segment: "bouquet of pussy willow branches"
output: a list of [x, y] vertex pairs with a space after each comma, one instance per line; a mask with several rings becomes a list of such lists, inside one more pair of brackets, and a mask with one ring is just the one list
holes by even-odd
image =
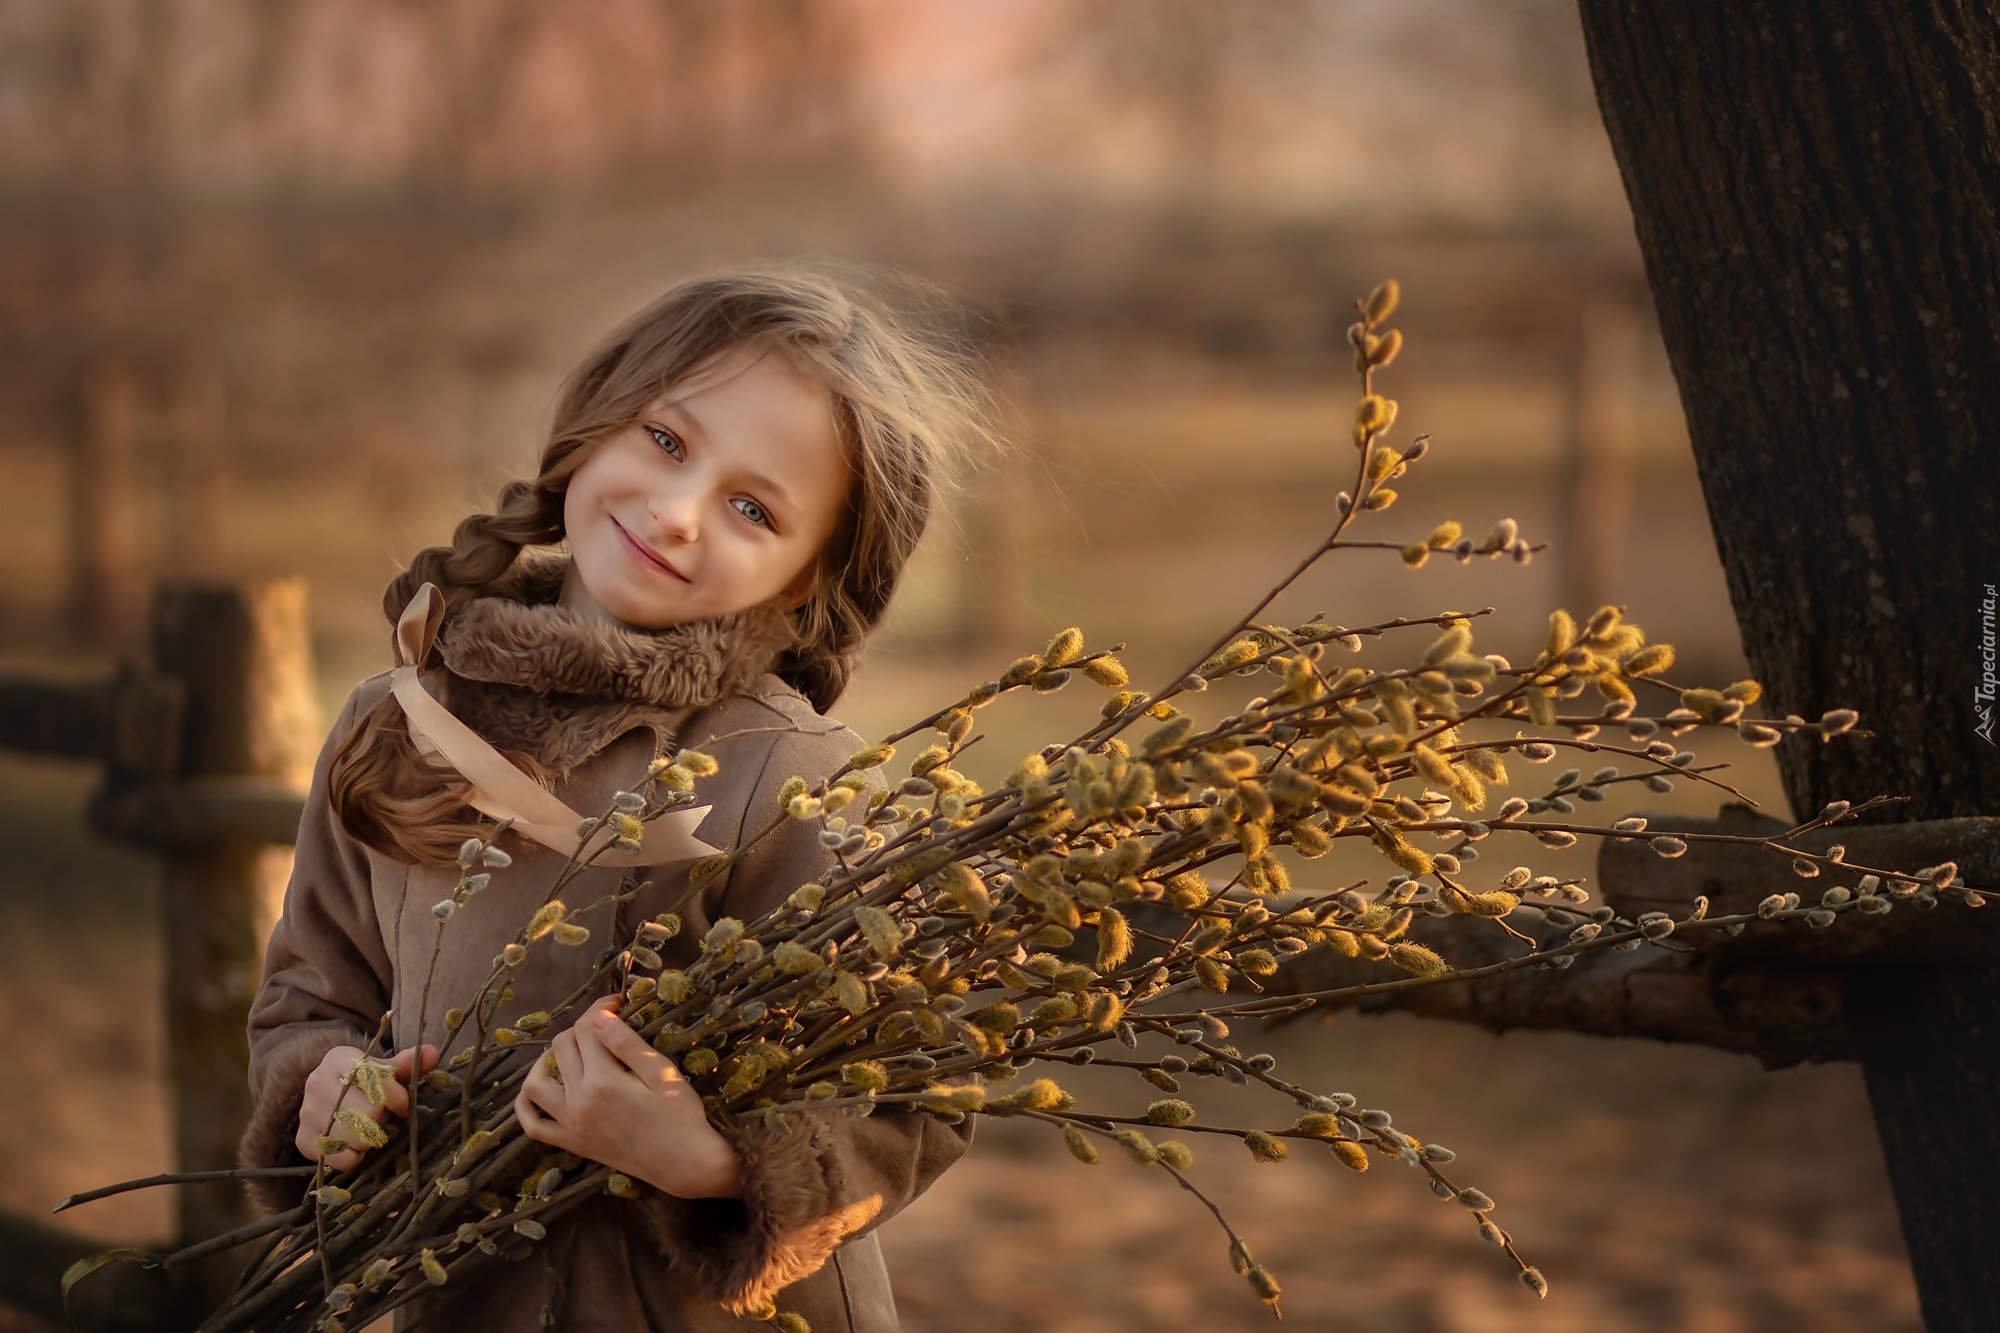
[[[1388, 548], [1414, 567], [1435, 556], [1529, 559], [1535, 549], [1504, 519], [1476, 543], [1451, 522], [1412, 542], [1349, 538], [1355, 520], [1387, 509], [1428, 442], [1388, 443], [1397, 408], [1373, 383], [1399, 351], [1394, 283], [1361, 300], [1351, 336], [1362, 391], [1353, 429], [1356, 471], [1327, 538], [1188, 668], [1155, 694], [1132, 690], [1125, 667], [1072, 630], [825, 777], [788, 782], [763, 834], [792, 819], [816, 824], [833, 865], [760, 919], [716, 921], [691, 967], [665, 969], [656, 947], [681, 929], [668, 911], [619, 941], [565, 1004], [490, 1031], [509, 972], [577, 933], [564, 893], [598, 846], [636, 846], [652, 818], [692, 801], [716, 760], [684, 751], [579, 830], [579, 849], [476, 996], [459, 997], [441, 1066], [416, 1088], [410, 1118], [383, 1126], [350, 1109], [339, 1118], [376, 1149], [348, 1172], [317, 1171], [301, 1207], [205, 1247], [263, 1237], [263, 1250], [205, 1330], [359, 1328], [391, 1308], [463, 1279], [505, 1247], [540, 1242], [564, 1212], [597, 1193], [632, 1194], [625, 1176], [538, 1145], [520, 1133], [512, 1103], [549, 1030], [600, 994], [623, 991], [622, 1020], [682, 1067], [717, 1122], [754, 1116], [781, 1130], [809, 1115], [1001, 1116], [1044, 1122], [1083, 1164], [1110, 1153], [1162, 1171], [1202, 1201], [1223, 1227], [1230, 1259], [1260, 1300], [1276, 1305], [1280, 1284], [1187, 1173], [1198, 1137], [1236, 1141], [1247, 1163], [1318, 1147], [1358, 1172], [1377, 1160], [1407, 1165], [1506, 1255], [1535, 1293], [1547, 1286], [1496, 1219], [1492, 1198], [1449, 1171], [1455, 1155], [1345, 1094], [1303, 1087], [1229, 1041], [1231, 1021], [1291, 1015], [1316, 1004], [1519, 968], [1566, 969], [1579, 954], [1779, 918], [1823, 928], [1844, 913], [1882, 914], [1901, 897], [1959, 892], [1951, 865], [1910, 873], [1848, 864], [1840, 848], [1808, 851], [1795, 838], [1871, 807], [1838, 804], [1764, 845], [1802, 871], [1825, 867], [1844, 881], [1811, 901], [1775, 894], [1754, 915], [1708, 915], [1706, 900], [1629, 920], [1595, 906], [1577, 878], [1477, 866], [1498, 839], [1558, 849], [1586, 836], [1643, 840], [1662, 857], [1681, 856], [1693, 834], [1650, 834], [1637, 816], [1599, 828], [1571, 817], [1615, 784], [1699, 781], [1741, 797], [1672, 739], [1706, 725], [1763, 748], [1799, 732], [1829, 739], [1855, 726], [1852, 712], [1757, 720], [1755, 681], [1713, 690], [1670, 683], [1674, 655], [1608, 606], [1579, 621], [1554, 612], [1542, 650], [1522, 666], [1474, 649], [1473, 612], [1355, 626], [1269, 623], [1263, 613], [1307, 569], [1337, 549]], [[980, 711], [1008, 693], [1056, 691], [1081, 676], [1110, 692], [1094, 726], [1028, 757], [990, 792], [958, 770]], [[1519, 942], [1508, 960], [1463, 971], [1406, 933], [1418, 914], [1481, 917]], [[1317, 946], [1381, 964], [1379, 982], [1305, 996], [1263, 993], [1287, 958]], [[1040, 1067], [1087, 1063], [1127, 1070], [1151, 1088], [1141, 1116], [1089, 1110]], [[1261, 1086], [1273, 1095], [1270, 1119], [1249, 1127], [1211, 1123], [1187, 1094], [1200, 1078]], [[1385, 882], [1305, 887], [1294, 876], [1342, 840], [1368, 844], [1389, 864]], [[1572, 749], [1608, 762], [1563, 773], [1535, 796], [1499, 795], [1522, 765], [1547, 764]], [[464, 847], [457, 892], [438, 907], [440, 931], [503, 851], [477, 840]], [[1213, 681], [1268, 676], [1269, 693], [1210, 717], [1198, 705]], [[1409, 642], [1402, 667], [1337, 666], [1337, 656], [1381, 636]], [[370, 1059], [351, 1078], [377, 1104], [389, 1067]], [[694, 868], [691, 894], [748, 846]], [[764, 1316], [795, 1333], [805, 1320], [772, 1307]]]

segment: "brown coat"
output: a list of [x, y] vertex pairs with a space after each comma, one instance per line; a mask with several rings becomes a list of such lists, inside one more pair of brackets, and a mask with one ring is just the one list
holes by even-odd
[[[523, 1259], [482, 1269], [423, 1327], [541, 1333], [546, 1305], [562, 1330], [601, 1333], [761, 1327], [735, 1314], [768, 1298], [807, 1317], [816, 1333], [878, 1333], [898, 1327], [890, 1285], [872, 1229], [909, 1202], [965, 1150], [971, 1133], [924, 1114], [886, 1112], [862, 1119], [825, 1112], [788, 1135], [754, 1123], [726, 1127], [742, 1154], [743, 1200], [685, 1202], [645, 1188], [635, 1201], [605, 1196], [573, 1214]], [[427, 674], [426, 685], [497, 745], [532, 754], [556, 775], [555, 789], [575, 811], [597, 813], [659, 753], [699, 744], [722, 763], [698, 794], [712, 807], [697, 835], [715, 847], [734, 848], [777, 815], [776, 791], [789, 775], [824, 776], [861, 743], [774, 676], [741, 670], [747, 656], [769, 663], [772, 641], [752, 622], [696, 642], [680, 631], [650, 636], [583, 621], [537, 601], [549, 591], [544, 578], [522, 592], [526, 604], [479, 600], [447, 624], [439, 649], [450, 669]], [[515, 861], [450, 919], [426, 1004], [422, 987], [440, 931], [430, 908], [453, 890], [455, 871], [400, 863], [354, 840], [329, 806], [326, 783], [330, 754], [358, 717], [387, 693], [386, 675], [354, 690], [321, 757], [298, 835], [296, 865], [249, 1022], [254, 1117], [241, 1146], [246, 1166], [301, 1162], [293, 1143], [304, 1080], [332, 1046], [365, 1046], [390, 1008], [395, 1049], [444, 1039], [443, 1012], [471, 998], [498, 952], [539, 904], [562, 859], [531, 844], [510, 846]], [[655, 888], [621, 907], [598, 901], [618, 888], [621, 871], [590, 870], [564, 896], [592, 937], [582, 948], [539, 946], [497, 1021], [555, 1003], [587, 976], [601, 948], [632, 923], [661, 911], [686, 888], [686, 867], [654, 868]], [[813, 828], [788, 820], [684, 909], [685, 929], [667, 948], [668, 966], [686, 966], [713, 919], [757, 917], [828, 865]], [[258, 1202], [270, 1209], [296, 1202], [299, 1184], [259, 1181]], [[688, 705], [720, 688], [737, 692]]]

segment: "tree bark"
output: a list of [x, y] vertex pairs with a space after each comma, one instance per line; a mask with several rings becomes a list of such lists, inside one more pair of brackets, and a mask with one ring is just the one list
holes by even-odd
[[[1747, 657], [1777, 714], [1857, 707], [1866, 733], [1832, 744], [1788, 740], [1777, 756], [1794, 811], [1811, 815], [1827, 800], [1895, 793], [1913, 798], [1885, 818], [1912, 820], [2000, 813], [2000, 753], [1979, 709], [1991, 706], [1991, 590], [2000, 573], [2000, 183], [2000, 5], [1991, 0], [1745, 0], [1734, 5], [1581, 0], [1582, 19], [1604, 120], [1625, 181]], [[1846, 1004], [1874, 1102], [1928, 1326], [1935, 1332], [1986, 1327], [2000, 1302], [2000, 1270], [1989, 1259], [2000, 1234], [2000, 1081], [1991, 1076], [2000, 975], [1982, 968], [1861, 969], [1851, 973]]]

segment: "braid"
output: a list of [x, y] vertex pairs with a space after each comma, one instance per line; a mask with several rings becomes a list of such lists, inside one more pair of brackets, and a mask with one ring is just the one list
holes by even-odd
[[393, 624], [424, 582], [438, 585], [450, 610], [475, 597], [508, 572], [524, 546], [549, 544], [562, 540], [562, 490], [546, 487], [547, 475], [537, 481], [515, 480], [502, 488], [496, 512], [470, 515], [459, 523], [449, 546], [434, 546], [420, 551], [405, 571], [390, 583], [384, 594], [384, 611]]
[[[387, 695], [363, 716], [335, 752], [330, 775], [329, 800], [346, 830], [359, 840], [408, 863], [448, 864], [462, 841], [486, 828], [467, 804], [472, 786], [455, 772], [430, 763], [415, 749], [399, 704]], [[560, 541], [563, 491], [570, 468], [546, 467], [537, 481], [516, 480], [502, 488], [495, 512], [469, 515], [455, 529], [451, 544], [423, 549], [384, 592], [384, 611], [393, 624], [425, 582], [441, 588], [448, 608], [457, 608], [508, 573], [524, 546]], [[532, 761], [509, 755], [517, 765], [536, 775]]]
[[851, 676], [865, 638], [866, 630], [829, 628], [825, 633], [815, 634], [807, 627], [805, 641], [784, 653], [774, 670], [774, 674], [805, 696], [818, 712], [827, 712], [843, 693]]
[[455, 771], [427, 762], [413, 744], [402, 709], [392, 695], [386, 695], [361, 717], [335, 752], [329, 775], [329, 802], [349, 836], [409, 864], [451, 864], [463, 839], [491, 835], [468, 805], [473, 785]]

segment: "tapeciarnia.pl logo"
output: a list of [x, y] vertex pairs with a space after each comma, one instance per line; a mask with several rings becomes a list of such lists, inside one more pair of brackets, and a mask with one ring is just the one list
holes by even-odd
[[1995, 736], [1996, 717], [1995, 706], [1996, 692], [2000, 692], [2000, 672], [1996, 672], [1996, 662], [2000, 660], [2000, 650], [1996, 650], [1996, 605], [2000, 605], [2000, 591], [1996, 591], [1996, 584], [1984, 584], [1984, 597], [1981, 604], [1979, 637], [1982, 672], [1975, 689], [1974, 709], [1978, 720], [1974, 731], [1990, 744], [2000, 745]]

